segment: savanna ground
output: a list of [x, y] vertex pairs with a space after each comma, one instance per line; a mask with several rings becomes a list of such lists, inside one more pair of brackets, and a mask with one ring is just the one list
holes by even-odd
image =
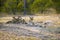
[[[60, 13], [59, 15], [57, 14], [53, 14], [51, 15], [45, 15], [35, 16], [34, 18], [34, 22], [45, 21], [50, 20], [54, 22], [54, 25], [49, 27], [47, 27], [53, 34], [54, 36], [59, 38], [59, 39], [51, 38], [46, 40], [60, 40], [60, 35], [60, 34], [52, 32], [55, 31], [52, 29], [59, 28], [60, 28]], [[18, 36], [12, 33], [11, 33], [4, 31], [0, 31], [0, 40], [45, 40], [41, 38], [31, 37], [33, 36], [28, 37], [24, 36]], [[5, 17], [0, 18], [0, 22], [5, 22], [11, 19], [12, 19], [11, 16], [10, 17], [4, 18]], [[28, 17], [25, 18], [28, 22], [29, 18]], [[7, 18], [8, 20], [6, 20]], [[24, 18], [24, 17], [23, 16], [23, 18]]]

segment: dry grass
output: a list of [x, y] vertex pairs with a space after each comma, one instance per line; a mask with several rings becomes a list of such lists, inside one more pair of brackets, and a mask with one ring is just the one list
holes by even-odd
[[42, 40], [34, 37], [30, 37], [20, 36], [15, 35], [11, 33], [0, 31], [0, 40]]
[[9, 33], [4, 31], [0, 31], [0, 40], [58, 40], [55, 38], [48, 38], [46, 39], [42, 38], [44, 39], [40, 38], [33, 37], [31, 36], [32, 37], [22, 36], [18, 36], [12, 33]]
[[[18, 36], [14, 34], [2, 31], [0, 31], [0, 40], [42, 40], [40, 37], [39, 39], [35, 37], [28, 37], [22, 36]], [[51, 15], [53, 16], [45, 16], [41, 17], [43, 16], [38, 16], [34, 18], [35, 23], [37, 21], [41, 21], [52, 20], [56, 25], [57, 26], [53, 26], [47, 27], [51, 30], [56, 28], [59, 27], [60, 27], [59, 24], [60, 26], [60, 19], [56, 14], [55, 16]], [[9, 20], [6, 20], [0, 19], [0, 22], [5, 22]], [[57, 40], [55, 39], [51, 38], [53, 39], [47, 39], [50, 40]], [[25, 20], [26, 18], [26, 20], [30, 18], [26, 17]], [[59, 37], [60, 33], [59, 35], [57, 34], [59, 38], [60, 36]], [[7, 19], [8, 19], [8, 18], [7, 17]]]
[[[34, 16], [34, 22], [44, 21], [49, 20], [50, 20], [59, 24], [60, 24], [60, 18], [57, 16]], [[11, 18], [13, 17], [2, 17], [1, 19], [0, 17], [0, 22], [6, 22], [13, 19]], [[22, 17], [27, 21], [29, 21], [29, 17]]]

